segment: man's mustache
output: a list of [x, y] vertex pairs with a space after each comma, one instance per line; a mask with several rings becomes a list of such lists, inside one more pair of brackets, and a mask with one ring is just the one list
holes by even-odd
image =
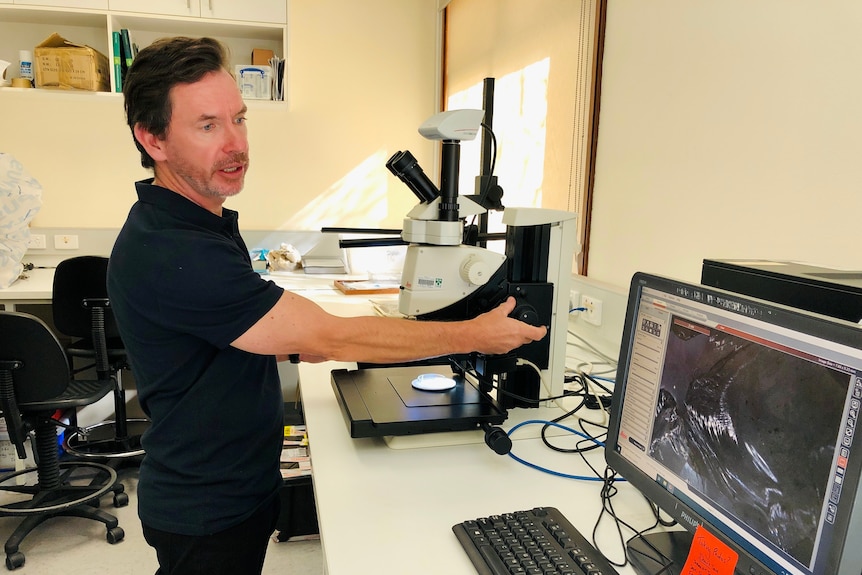
[[220, 162], [216, 165], [216, 169], [222, 169], [234, 165], [238, 163], [243, 164], [249, 164], [249, 157], [248, 153], [244, 152], [237, 152], [232, 154], [231, 154], [230, 158], [224, 161]]

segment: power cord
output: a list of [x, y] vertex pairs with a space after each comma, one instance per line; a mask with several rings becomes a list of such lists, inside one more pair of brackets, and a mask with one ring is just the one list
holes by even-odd
[[[645, 496], [643, 496], [655, 519], [654, 523], [646, 528], [639, 530], [620, 518], [613, 507], [612, 499], [618, 492], [615, 483], [625, 480], [618, 476], [613, 469], [607, 466], [603, 474], [604, 482], [601, 492], [602, 508], [594, 525], [592, 536], [592, 543], [609, 561], [613, 566], [624, 567], [630, 563], [625, 551], [630, 542], [636, 538], [640, 538], [642, 542], [654, 552], [655, 556], [649, 558], [662, 568], [651, 575], [662, 575], [675, 564], [646, 539], [642, 537], [660, 526], [669, 527], [675, 525], [675, 521], [662, 519], [659, 507]], [[623, 561], [613, 561], [608, 554], [599, 548], [597, 540], [598, 529], [603, 519], [607, 515], [612, 519], [618, 534], [619, 545], [623, 552]], [[634, 534], [627, 539], [623, 533], [623, 527]]]

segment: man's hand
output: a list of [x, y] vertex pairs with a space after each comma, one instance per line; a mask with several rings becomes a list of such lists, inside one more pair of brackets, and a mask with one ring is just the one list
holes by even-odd
[[495, 308], [477, 317], [470, 322], [477, 328], [477, 344], [476, 351], [488, 354], [503, 354], [523, 345], [542, 339], [547, 333], [547, 328], [543, 326], [532, 326], [509, 316], [515, 308], [516, 300], [510, 296], [505, 301]]

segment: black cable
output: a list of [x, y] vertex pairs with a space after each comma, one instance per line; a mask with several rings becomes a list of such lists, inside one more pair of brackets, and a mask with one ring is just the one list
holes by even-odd
[[491, 379], [485, 377], [477, 372], [474, 366], [463, 365], [454, 360], [451, 361], [464, 373], [469, 373], [481, 383], [507, 396], [526, 403], [538, 405], [547, 401], [553, 401], [569, 397], [574, 394], [568, 393], [564, 393], [560, 395], [541, 398], [530, 398], [502, 389]]
[[[657, 527], [659, 523], [657, 522], [645, 529], [640, 531], [620, 518], [613, 507], [612, 498], [619, 492], [614, 485], [617, 476], [616, 472], [609, 467], [606, 467], [603, 477], [605, 479], [601, 493], [602, 507], [593, 529], [592, 536], [594, 546], [599, 549], [596, 539], [599, 526], [605, 514], [611, 517], [618, 532], [620, 547], [625, 550], [628, 542], [623, 535], [622, 528], [626, 528], [638, 536]], [[611, 560], [609, 556], [604, 552], [600, 551], [614, 566], [623, 567], [629, 564], [628, 556], [625, 556], [622, 562]], [[653, 510], [652, 503], [647, 500]]]
[[[582, 455], [587, 452], [592, 451], [601, 447], [596, 441], [603, 441], [607, 435], [607, 427], [585, 419], [579, 419], [579, 424], [581, 431], [592, 439], [584, 439], [579, 441], [574, 448], [562, 448], [551, 443], [546, 432], [552, 427], [551, 423], [557, 423], [573, 415], [584, 406], [592, 395], [588, 391], [584, 381], [584, 376], [590, 377], [582, 373], [573, 375], [569, 379], [568, 383], [578, 383], [582, 386], [580, 390], [570, 390], [568, 396], [581, 396], [581, 402], [573, 409], [543, 426], [540, 437], [545, 445], [552, 450], [563, 453], [577, 453]], [[603, 429], [602, 433], [595, 435], [584, 426], [588, 424]], [[584, 459], [586, 463], [598, 477], [602, 477], [600, 473], [592, 467], [588, 461]]]
[[490, 136], [493, 150], [491, 157], [491, 162], [487, 180], [484, 189], [480, 190], [480, 197], [484, 197], [487, 192], [488, 192], [491, 180], [494, 173], [497, 156], [497, 144], [495, 135], [491, 127], [484, 123], [479, 124], [488, 134]]
[[[622, 562], [612, 560], [605, 552], [600, 550], [597, 541], [597, 532], [603, 518], [606, 514], [613, 519], [619, 538], [619, 544], [621, 548], [641, 553], [646, 557], [662, 567], [651, 575], [660, 575], [667, 572], [670, 568], [674, 566], [674, 562], [654, 546], [644, 535], [660, 526], [670, 526], [676, 523], [661, 519], [661, 512], [657, 505], [643, 495], [656, 521], [645, 529], [639, 530], [623, 520], [618, 516], [613, 506], [611, 499], [618, 491], [614, 484], [617, 474], [607, 466], [603, 475], [604, 480], [601, 492], [602, 509], [594, 525], [592, 536], [594, 546], [614, 565], [618, 567], [624, 567], [630, 562], [627, 554]], [[630, 548], [629, 543], [638, 537], [644, 544], [655, 552], [655, 556], [649, 556], [638, 550]], [[633, 533], [632, 537], [625, 539], [622, 529], [624, 527]]]
[[[491, 183], [495, 168], [497, 155], [497, 144], [495, 135], [491, 127], [483, 122], [479, 125], [490, 135], [493, 150], [491, 157], [491, 162], [489, 172], [482, 188], [479, 192], [479, 197], [480, 201], [484, 201], [485, 196], [490, 189], [490, 183]], [[465, 225], [463, 235], [462, 242], [466, 242], [469, 227], [471, 227], [475, 224], [477, 216], [473, 215], [470, 226]]]
[[[625, 546], [626, 542], [623, 535], [621, 525], [625, 526], [633, 531], [637, 531], [618, 517], [615, 511], [611, 499], [619, 492], [614, 484], [616, 477], [616, 473], [607, 466], [602, 476], [604, 480], [600, 495], [602, 504], [602, 508], [597, 518], [593, 528], [591, 536], [593, 545], [605, 556], [612, 565], [619, 567], [625, 567], [628, 563], [628, 559], [625, 553]], [[605, 514], [613, 518], [619, 537], [620, 545], [623, 550], [623, 558], [622, 562], [613, 560], [605, 551], [601, 550], [597, 543], [597, 534], [599, 526]]]
[[[560, 416], [551, 420], [551, 422], [542, 426], [540, 437], [543, 443], [549, 448], [554, 451], [562, 453], [578, 453], [582, 450], [578, 446], [584, 441], [589, 441], [585, 439], [581, 440], [577, 443], [575, 448], [563, 448], [552, 444], [548, 438], [547, 431], [553, 427], [551, 423], [558, 423], [567, 418], [572, 416], [585, 405], [586, 398], [581, 395], [581, 401], [574, 408]], [[576, 396], [580, 395], [576, 392], [569, 395]], [[591, 442], [594, 447], [600, 447]]]
[[641, 494], [649, 505], [653, 514], [656, 519], [656, 524], [649, 528], [636, 533], [627, 541], [627, 545], [633, 540], [637, 538], [646, 546], [650, 548], [656, 555], [651, 556], [638, 549], [631, 548], [633, 552], [636, 552], [654, 562], [663, 566], [653, 575], [659, 575], [665, 572], [675, 565], [674, 560], [666, 556], [647, 539], [643, 537], [644, 534], [660, 525], [668, 527], [678, 524], [673, 520], [662, 520], [660, 508], [645, 495]]
[[604, 385], [597, 379], [586, 373], [581, 372], [581, 375], [590, 380], [594, 384], [610, 395], [613, 395], [613, 391]]

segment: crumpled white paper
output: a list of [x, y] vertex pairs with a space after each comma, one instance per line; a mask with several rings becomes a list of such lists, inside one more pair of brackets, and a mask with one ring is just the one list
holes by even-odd
[[298, 250], [292, 244], [281, 243], [279, 248], [268, 252], [266, 256], [270, 269], [275, 270], [291, 271], [297, 269], [301, 264], [301, 256]]
[[23, 270], [22, 260], [26, 251], [30, 236], [29, 223], [41, 207], [42, 186], [24, 170], [22, 164], [9, 154], [0, 153], [0, 289], [8, 287], [18, 278]]

